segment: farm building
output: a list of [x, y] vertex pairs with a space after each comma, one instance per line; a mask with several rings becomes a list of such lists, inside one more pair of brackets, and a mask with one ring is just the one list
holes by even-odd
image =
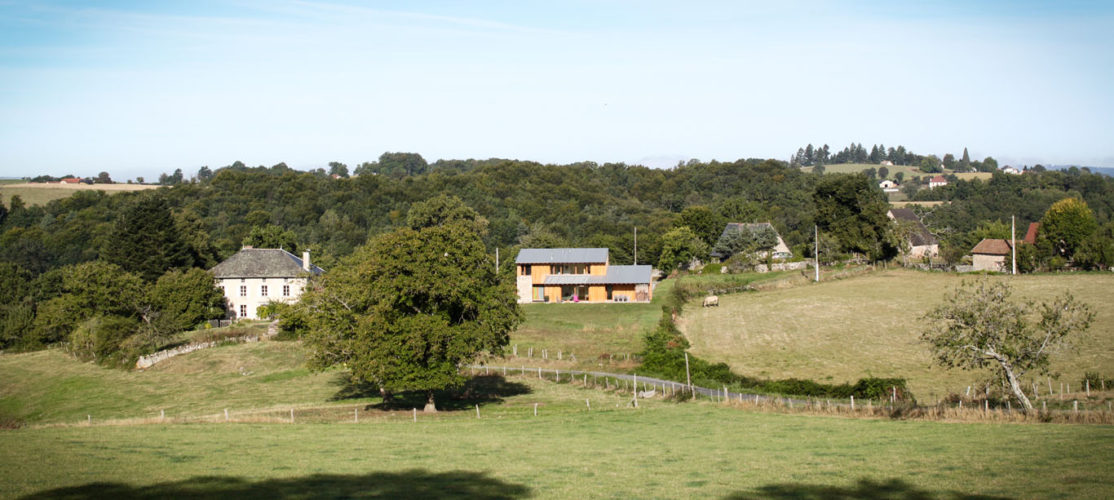
[[937, 187], [947, 186], [948, 182], [946, 178], [940, 175], [936, 175], [930, 179], [928, 185], [929, 189], [933, 189]]
[[917, 258], [932, 257], [939, 255], [939, 247], [937, 238], [932, 234], [911, 209], [905, 208], [894, 208], [887, 211], [887, 216], [896, 222], [904, 222], [910, 226], [911, 231], [908, 237], [908, 241], [910, 248], [907, 257]]
[[283, 249], [257, 249], [246, 245], [238, 252], [210, 270], [214, 277], [216, 286], [221, 289], [229, 308], [229, 313], [232, 318], [247, 319], [259, 319], [257, 312], [258, 308], [271, 302], [280, 302], [291, 303], [297, 301], [307, 283], [309, 276], [323, 273], [322, 269], [311, 264], [309, 252], [303, 252], [303, 257], [299, 258]]
[[1004, 271], [1008, 269], [1008, 262], [1012, 249], [1009, 240], [1001, 239], [983, 239], [972, 249], [972, 263], [974, 271]]
[[517, 289], [520, 303], [539, 302], [583, 302], [594, 303], [617, 302], [649, 302], [652, 297], [651, 265], [610, 265], [608, 248], [553, 248], [549, 249], [521, 249], [516, 258]]
[[[792, 252], [774, 227], [768, 222], [760, 223], [728, 223], [721, 234], [720, 238], [724, 238], [729, 232], [734, 231], [763, 229], [770, 229], [776, 236], [776, 244], [771, 251], [760, 251], [755, 255], [759, 258], [765, 258], [772, 250], [772, 255], [768, 255], [774, 259], [788, 259], [792, 257]], [[722, 261], [731, 257], [731, 255], [725, 255], [714, 250], [710, 255], [715, 259]]]
[[886, 179], [879, 182], [879, 187], [885, 192], [898, 192], [900, 187], [898, 184], [891, 180]]

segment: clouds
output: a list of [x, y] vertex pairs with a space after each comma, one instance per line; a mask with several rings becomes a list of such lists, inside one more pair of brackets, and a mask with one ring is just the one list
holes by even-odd
[[941, 154], [970, 146], [973, 154], [1043, 158], [1047, 163], [1083, 162], [1112, 155], [1100, 131], [1109, 129], [1114, 104], [1105, 86], [1113, 69], [1108, 9], [1078, 4], [1036, 16], [1010, 4], [937, 4], [897, 7], [872, 2], [747, 5], [734, 2], [444, 3], [355, 5], [298, 2], [122, 3], [86, 9], [68, 4], [0, 5], [0, 125], [0, 176], [108, 170], [149, 177], [160, 171], [224, 165], [238, 159], [254, 165], [285, 162], [300, 169], [336, 160], [354, 163], [375, 158], [384, 150], [419, 152], [428, 158], [513, 157], [550, 162], [629, 161], [656, 156], [730, 160], [740, 157], [786, 157], [804, 142], [878, 141]]

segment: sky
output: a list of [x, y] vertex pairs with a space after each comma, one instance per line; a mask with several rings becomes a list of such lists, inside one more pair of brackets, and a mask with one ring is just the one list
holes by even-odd
[[1114, 2], [828, 1], [487, 1], [329, 2], [276, 0], [206, 1], [0, 2], [0, 177], [110, 173], [117, 181], [182, 169], [188, 178], [202, 166], [216, 168], [234, 163], [313, 169], [337, 160], [353, 167], [387, 152], [417, 152], [427, 159], [510, 158], [548, 163], [611, 162], [667, 167], [688, 159], [788, 158], [808, 142], [838, 150], [850, 143], [903, 145], [919, 154], [993, 156], [1002, 164], [1114, 165]]

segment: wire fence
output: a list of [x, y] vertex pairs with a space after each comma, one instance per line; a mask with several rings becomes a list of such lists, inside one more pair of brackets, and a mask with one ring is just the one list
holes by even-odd
[[499, 365], [471, 365], [466, 368], [474, 375], [528, 376], [556, 382], [581, 383], [587, 387], [630, 390], [634, 401], [640, 398], [703, 398], [709, 401], [832, 413], [845, 413], [861, 415], [880, 415], [890, 417], [913, 417], [1005, 420], [1035, 420], [1049, 422], [1114, 424], [1114, 403], [1106, 399], [1105, 404], [1073, 399], [1070, 409], [1048, 408], [1044, 399], [1033, 412], [1026, 412], [1021, 408], [1014, 409], [1011, 403], [992, 405], [989, 399], [952, 402], [940, 401], [933, 405], [916, 405], [899, 399], [897, 387], [892, 388], [892, 396], [887, 399], [845, 399], [798, 397], [732, 391], [727, 387], [711, 388], [675, 381], [632, 374], [614, 373], [585, 370]]

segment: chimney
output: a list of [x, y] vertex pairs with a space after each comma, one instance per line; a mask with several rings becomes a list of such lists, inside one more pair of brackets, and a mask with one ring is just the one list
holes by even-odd
[[310, 272], [311, 270], [310, 251], [303, 251], [303, 271]]

